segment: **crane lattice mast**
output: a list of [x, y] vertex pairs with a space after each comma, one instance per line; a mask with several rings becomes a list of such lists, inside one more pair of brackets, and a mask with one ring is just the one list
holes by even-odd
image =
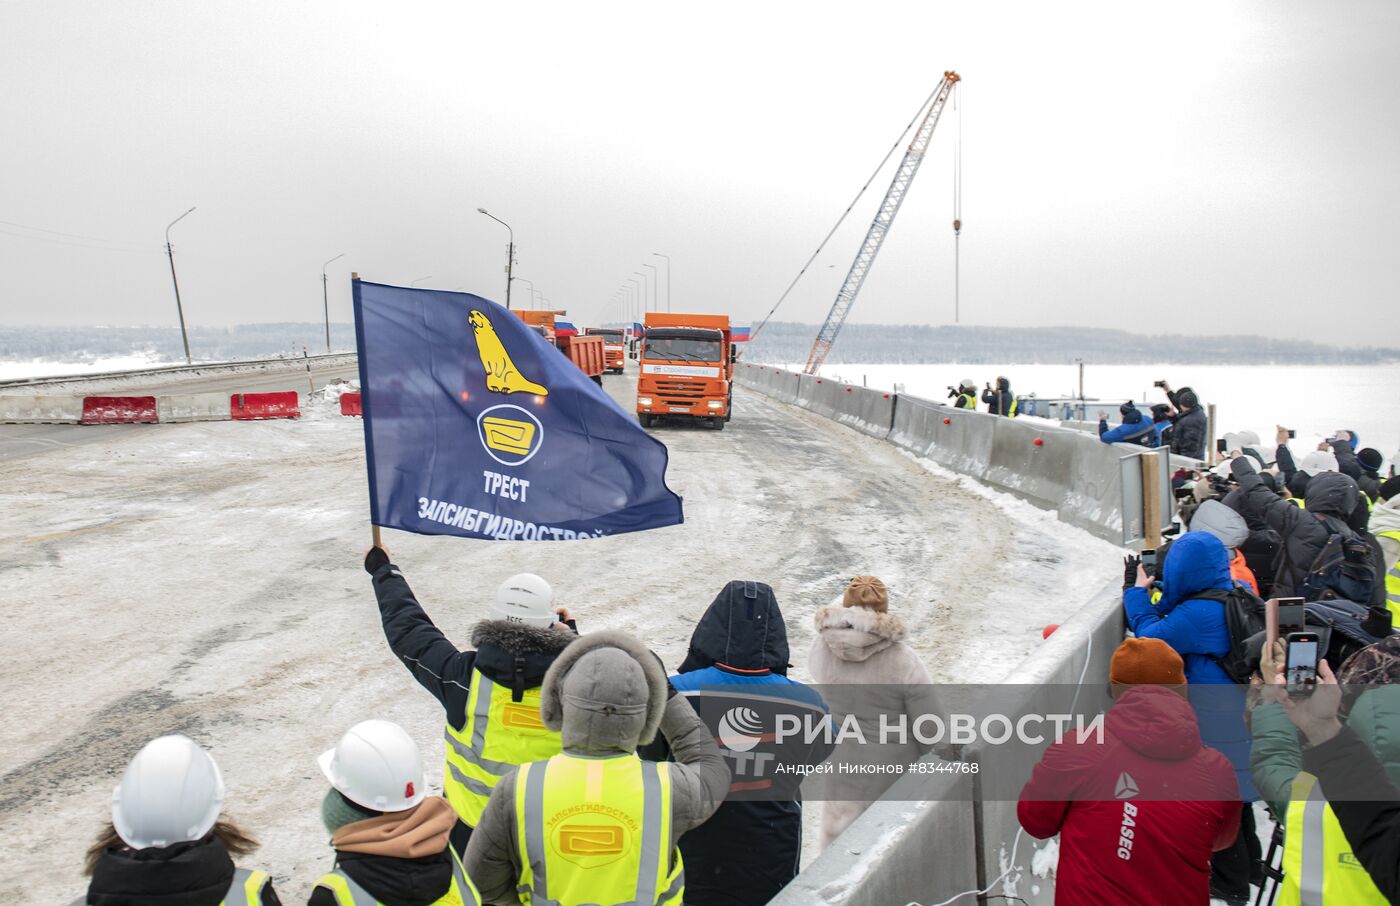
[[960, 77], [955, 71], [947, 71], [921, 124], [909, 146], [880, 207], [874, 218], [858, 253], [817, 336], [803, 372], [814, 375], [825, 359], [841, 330], [920, 165], [945, 105]]

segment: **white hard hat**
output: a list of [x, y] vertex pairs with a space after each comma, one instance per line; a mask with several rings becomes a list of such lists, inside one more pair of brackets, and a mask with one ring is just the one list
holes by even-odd
[[1222, 439], [1225, 441], [1227, 453], [1248, 448], [1257, 448], [1262, 444], [1258, 434], [1252, 431], [1243, 431], [1241, 432], [1227, 432]]
[[219, 770], [210, 754], [183, 734], [158, 737], [147, 743], [130, 762], [112, 797], [112, 820], [119, 837], [133, 849], [170, 846], [177, 843], [200, 840], [212, 829], [222, 809], [226, 789]]
[[419, 804], [426, 795], [422, 758], [417, 746], [405, 730], [393, 722], [382, 720], [368, 720], [355, 725], [341, 739], [335, 748], [325, 752], [318, 758], [320, 768], [333, 787], [352, 802], [375, 811], [392, 812], [407, 810]]
[[960, 384], [960, 388], [971, 388], [975, 389], [975, 383], [971, 378], [961, 380]]
[[1308, 453], [1299, 465], [1298, 470], [1311, 476], [1324, 472], [1335, 472], [1339, 470], [1337, 460], [1334, 453], [1315, 450]]
[[503, 619], [546, 629], [557, 620], [553, 607], [553, 591], [548, 582], [535, 574], [523, 573], [508, 578], [498, 587], [492, 609]]

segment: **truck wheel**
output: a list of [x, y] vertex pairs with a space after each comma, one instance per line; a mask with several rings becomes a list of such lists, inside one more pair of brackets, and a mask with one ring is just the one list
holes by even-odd
[[650, 428], [653, 424], [653, 417], [649, 414], [643, 414], [638, 414], [638, 420], [641, 426], [645, 428]]
[[591, 376], [591, 378], [597, 385], [601, 387], [603, 383], [601, 373], [600, 374]]
[[718, 417], [711, 419], [711, 427], [718, 431], [722, 431], [724, 429], [727, 419]]
[[727, 422], [731, 420], [733, 411], [732, 396], [726, 400], [726, 413], [724, 417], [724, 421]]

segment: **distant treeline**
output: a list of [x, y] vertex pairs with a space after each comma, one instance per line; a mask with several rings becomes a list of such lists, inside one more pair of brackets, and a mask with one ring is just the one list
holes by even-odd
[[[1368, 364], [1400, 362], [1400, 348], [1343, 348], [1302, 341], [1282, 340], [1253, 336], [1167, 335], [1148, 336], [1116, 330], [1072, 327], [1012, 328], [957, 326], [847, 324], [826, 360], [833, 363], [904, 364], [966, 363], [1061, 364], [1080, 359], [1098, 364], [1133, 364], [1146, 362], [1174, 364]], [[750, 361], [773, 363], [804, 362], [808, 355], [819, 326], [789, 322], [770, 322], [753, 342], [746, 356]]]
[[[155, 327], [0, 327], [0, 360], [43, 360], [69, 362], [86, 362], [113, 357], [146, 354], [157, 360], [183, 363], [184, 353], [179, 328]], [[325, 324], [288, 322], [242, 325], [226, 328], [194, 327], [189, 332], [191, 355], [197, 361], [220, 361], [271, 358], [284, 355], [300, 356], [304, 345], [311, 354], [325, 353]], [[331, 324], [332, 351], [353, 351], [355, 347], [353, 324]]]
[[[849, 324], [844, 329], [827, 360], [833, 363], [908, 364], [965, 363], [1061, 364], [1081, 359], [1098, 364], [1168, 363], [1173, 364], [1368, 364], [1400, 362], [1400, 348], [1347, 348], [1251, 336], [1170, 335], [1148, 336], [1123, 331], [1089, 328], [1004, 328], [949, 326]], [[76, 362], [145, 353], [158, 360], [182, 362], [183, 350], [177, 327], [0, 327], [0, 360], [44, 360]], [[190, 329], [191, 353], [196, 360], [218, 361], [300, 355], [304, 345], [312, 354], [325, 352], [324, 325], [317, 323], [287, 322]], [[769, 322], [746, 354], [749, 361], [778, 363], [805, 362], [818, 326], [791, 322]], [[355, 349], [353, 324], [331, 324], [332, 350], [339, 352]]]

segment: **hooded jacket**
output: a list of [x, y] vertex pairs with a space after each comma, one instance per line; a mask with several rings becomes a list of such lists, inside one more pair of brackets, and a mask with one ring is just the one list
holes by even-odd
[[1150, 447], [1155, 444], [1157, 433], [1156, 426], [1150, 421], [1144, 418], [1141, 412], [1134, 407], [1124, 412], [1121, 424], [1110, 430], [1106, 419], [1100, 419], [1098, 427], [1099, 439], [1105, 443], [1132, 443]]
[[1241, 508], [1246, 517], [1253, 515], [1261, 519], [1281, 538], [1281, 550], [1273, 581], [1273, 595], [1281, 597], [1295, 596], [1315, 560], [1322, 551], [1335, 528], [1319, 517], [1327, 517], [1345, 524], [1354, 515], [1360, 501], [1357, 485], [1350, 477], [1334, 472], [1321, 472], [1309, 480], [1305, 497], [1306, 509], [1276, 496], [1266, 488], [1252, 466], [1243, 457], [1233, 461], [1232, 470], [1241, 491]]
[[[1197, 460], [1204, 460], [1207, 429], [1207, 417], [1192, 393], [1191, 398], [1191, 408], [1180, 413], [1174, 421], [1171, 435], [1170, 446], [1171, 453]], [[1178, 407], [1187, 400], [1183, 392]]]
[[1020, 795], [1016, 812], [1024, 830], [1040, 839], [1061, 835], [1054, 901], [1058, 904], [1205, 904], [1209, 899], [1210, 854], [1229, 846], [1236, 837], [1242, 808], [1231, 765], [1217, 752], [1202, 746], [1192, 709], [1180, 695], [1165, 687], [1136, 686], [1123, 693], [1105, 715], [1102, 742], [1092, 731], [1070, 736], [1048, 748]]
[[[916, 652], [905, 641], [907, 630], [898, 616], [862, 607], [827, 606], [818, 610], [813, 618], [817, 632], [809, 653], [809, 668], [814, 679], [821, 684], [836, 727], [852, 716], [858, 721], [864, 740], [879, 740], [882, 717], [891, 724], [905, 718], [911, 723], [924, 714], [935, 714], [946, 723], [948, 715], [939, 700], [928, 671]], [[827, 846], [894, 783], [898, 775], [887, 774], [841, 773], [838, 764], [837, 773], [825, 776], [826, 800], [822, 820], [822, 846]], [[904, 742], [858, 745], [837, 745], [833, 763], [868, 763], [907, 764], [917, 761], [931, 750], [910, 733]]]
[[[212, 836], [199, 841], [136, 850], [112, 849], [103, 854], [96, 866], [88, 889], [86, 903], [90, 906], [219, 906], [227, 895], [234, 878], [235, 866], [222, 841]], [[261, 906], [281, 906], [270, 879], [262, 889]]]
[[1014, 397], [1010, 390], [1009, 378], [997, 377], [996, 390], [990, 389], [984, 390], [981, 397], [983, 402], [988, 404], [988, 412], [993, 415], [1008, 415], [1011, 411]]
[[[384, 906], [430, 906], [449, 892], [452, 880], [452, 855], [448, 847], [448, 834], [456, 818], [449, 803], [441, 797], [431, 796], [409, 811], [381, 815], [344, 826], [334, 833], [331, 845], [336, 849], [335, 865]], [[307, 906], [338, 906], [334, 893], [327, 888], [316, 886]]]
[[1211, 499], [1203, 502], [1198, 506], [1190, 520], [1189, 531], [1203, 531], [1217, 537], [1232, 556], [1230, 568], [1232, 578], [1245, 584], [1258, 596], [1260, 590], [1256, 578], [1240, 549], [1247, 543], [1251, 535], [1249, 526], [1241, 515], [1218, 500]]
[[[587, 758], [603, 758], [634, 754], [639, 745], [650, 743], [659, 731], [665, 738], [677, 763], [670, 766], [672, 848], [684, 833], [706, 822], [724, 798], [730, 782], [729, 771], [711, 734], [682, 696], [668, 697], [666, 676], [659, 659], [640, 642], [622, 632], [606, 631], [590, 634], [571, 645], [554, 661], [541, 688], [540, 716], [546, 726], [561, 733], [564, 753]], [[468, 845], [464, 865], [486, 903], [517, 904], [517, 884], [521, 875], [520, 830], [516, 819], [515, 794], [517, 774], [509, 774], [496, 785]], [[645, 702], [639, 709], [633, 702], [639, 697], [634, 678], [639, 672], [646, 687]]]
[[1183, 657], [1190, 700], [1196, 711], [1202, 740], [1228, 757], [1238, 774], [1239, 786], [1247, 801], [1258, 798], [1250, 781], [1249, 751], [1251, 738], [1244, 724], [1244, 687], [1236, 685], [1215, 659], [1229, 652], [1231, 644], [1223, 602], [1199, 597], [1203, 591], [1228, 591], [1235, 586], [1230, 571], [1230, 559], [1223, 544], [1211, 534], [1192, 531], [1174, 540], [1162, 565], [1162, 597], [1154, 606], [1147, 588], [1135, 587], [1124, 590], [1125, 615], [1130, 629], [1136, 637], [1162, 639]]
[[[799, 872], [802, 846], [802, 803], [797, 785], [802, 773], [776, 774], [772, 765], [818, 765], [831, 749], [819, 740], [809, 744], [801, 736], [778, 743], [764, 740], [742, 754], [721, 746], [731, 771], [730, 795], [707, 822], [681, 837], [679, 846], [686, 866], [686, 904], [751, 904], [759, 906], [772, 900]], [[670, 684], [685, 697], [718, 740], [729, 732], [722, 720], [735, 708], [747, 708], [765, 727], [776, 726], [776, 715], [794, 718], [804, 725], [818, 725], [827, 710], [818, 692], [787, 678], [789, 651], [785, 623], [771, 587], [759, 582], [730, 581], [701, 617], [692, 635], [687, 657]], [[663, 740], [641, 750], [644, 757], [660, 760], [667, 756]]]

